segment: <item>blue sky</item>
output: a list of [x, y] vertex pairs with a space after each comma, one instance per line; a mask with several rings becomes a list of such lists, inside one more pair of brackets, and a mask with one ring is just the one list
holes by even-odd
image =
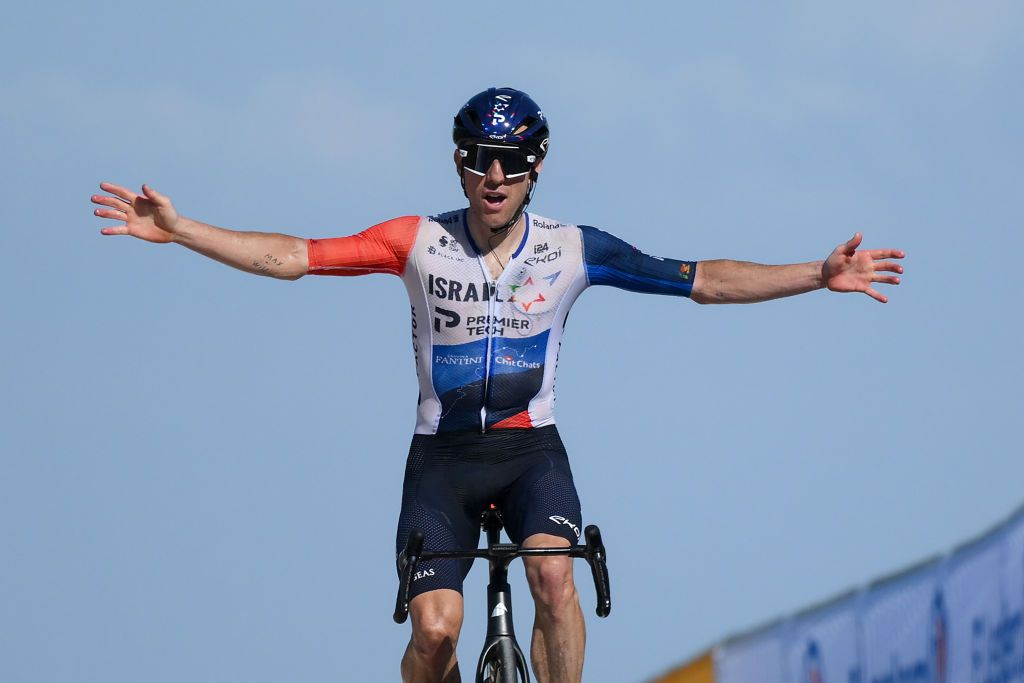
[[[997, 521], [1021, 503], [1024, 471], [1016, 435], [1021, 409], [1022, 96], [1024, 9], [1012, 2], [622, 4], [499, 7], [400, 3], [297, 3], [290, 6], [184, 2], [153, 5], [53, 3], [9, 8], [0, 31], [4, 289], [0, 410], [0, 679], [7, 681], [263, 681], [394, 680], [408, 630], [389, 621], [395, 586], [391, 554], [416, 393], [404, 288], [389, 276], [280, 282], [244, 275], [180, 249], [99, 236], [88, 199], [101, 180], [158, 187], [187, 215], [222, 226], [320, 237], [348, 234], [390, 217], [455, 209], [463, 200], [451, 163], [450, 119], [463, 100], [489, 85], [519, 86], [541, 103], [551, 122], [552, 146], [532, 207], [544, 216], [602, 227], [653, 254], [687, 259], [732, 258], [774, 263], [819, 259], [858, 230], [868, 246], [906, 249], [906, 276], [885, 307], [863, 297], [819, 293], [755, 306], [716, 307], [595, 287], [576, 303], [559, 366], [558, 414], [588, 521], [601, 524], [609, 548], [614, 604], [609, 620], [589, 619], [588, 681], [643, 681], [720, 637], [941, 551]], [[470, 576], [462, 660], [474, 662], [482, 639], [484, 571], [477, 567]], [[513, 586], [522, 641], [532, 616], [521, 572]], [[595, 600], [586, 567], [577, 573], [587, 614]]]

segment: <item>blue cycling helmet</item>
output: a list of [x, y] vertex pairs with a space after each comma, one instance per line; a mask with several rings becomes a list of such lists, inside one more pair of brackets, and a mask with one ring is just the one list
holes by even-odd
[[549, 132], [546, 119], [539, 106], [524, 92], [510, 88], [491, 88], [470, 98], [455, 116], [452, 134], [453, 141], [458, 145], [469, 140], [486, 140], [505, 143], [527, 148], [540, 158], [544, 157], [548, 151]]

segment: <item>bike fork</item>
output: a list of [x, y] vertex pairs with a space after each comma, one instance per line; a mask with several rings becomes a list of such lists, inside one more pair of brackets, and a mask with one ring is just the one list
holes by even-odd
[[503, 575], [488, 585], [488, 621], [486, 641], [479, 661], [476, 679], [478, 683], [487, 683], [490, 679], [483, 678], [490, 665], [492, 676], [495, 671], [500, 672], [500, 677], [494, 680], [511, 683], [517, 680], [529, 683], [530, 679], [525, 657], [515, 639], [511, 603], [511, 589]]

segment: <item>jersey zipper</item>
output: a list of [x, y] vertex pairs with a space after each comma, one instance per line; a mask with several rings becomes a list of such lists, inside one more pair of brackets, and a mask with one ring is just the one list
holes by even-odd
[[[487, 318], [487, 339], [485, 361], [485, 373], [480, 414], [481, 422], [481, 433], [486, 433], [486, 422], [487, 412], [486, 408], [488, 397], [493, 337], [492, 333], [493, 329], [492, 322], [494, 318], [494, 300], [497, 295], [497, 280], [489, 281], [489, 286], [493, 293], [489, 293], [488, 299]], [[481, 264], [486, 270], [486, 263]]]
[[[496, 300], [499, 292], [499, 283], [506, 274], [514, 260], [525, 246], [529, 239], [529, 230], [530, 216], [525, 211], [523, 215], [526, 222], [523, 238], [517, 250], [513, 253], [497, 278], [492, 278], [483, 253], [473, 244], [482, 273], [489, 283], [493, 291], [489, 292], [487, 310], [488, 314], [487, 327], [487, 340], [485, 360], [485, 373], [481, 407], [480, 411], [481, 427], [481, 433], [486, 433], [487, 405], [491, 364], [493, 349], [493, 336]], [[468, 223], [468, 212], [463, 210], [463, 227], [471, 243], [473, 242]]]

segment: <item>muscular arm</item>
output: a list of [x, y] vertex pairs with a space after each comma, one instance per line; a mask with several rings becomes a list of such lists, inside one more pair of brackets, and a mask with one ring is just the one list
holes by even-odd
[[862, 292], [883, 304], [889, 299], [873, 288], [878, 283], [896, 285], [900, 284], [900, 276], [885, 273], [903, 274], [903, 266], [889, 259], [902, 259], [905, 255], [903, 251], [894, 249], [858, 250], [863, 236], [857, 232], [850, 240], [836, 247], [826, 260], [799, 264], [772, 266], [728, 260], [702, 261], [698, 263], [691, 298], [700, 303], [753, 303], [805, 293], [824, 287], [835, 292]]
[[295, 281], [309, 271], [307, 240], [283, 234], [271, 233], [234, 231], [216, 227], [180, 216], [172, 241], [222, 263], [250, 273]]
[[809, 292], [823, 287], [822, 261], [788, 265], [768, 265], [732, 260], [711, 260], [698, 262], [691, 298], [698, 303], [755, 303]]
[[894, 249], [858, 250], [862, 240], [860, 232], [834, 249], [826, 260], [787, 265], [766, 265], [732, 260], [684, 261], [648, 256], [614, 236], [589, 226], [581, 226], [588, 283], [610, 285], [633, 291], [687, 296], [699, 303], [753, 303], [801, 294], [825, 287], [834, 292], [861, 292], [884, 304], [889, 300], [873, 287], [878, 283], [898, 285], [901, 277], [885, 273], [903, 274], [903, 266], [889, 259], [903, 259], [904, 251]]
[[106, 208], [95, 209], [95, 216], [116, 220], [122, 223], [100, 230], [103, 235], [129, 235], [149, 242], [164, 243], [175, 242], [196, 252], [246, 272], [282, 279], [296, 280], [306, 274], [309, 268], [306, 240], [281, 234], [233, 231], [208, 225], [179, 215], [168, 197], [144, 184], [142, 195], [112, 183], [102, 183], [100, 188], [111, 194], [92, 196], [92, 202]]

